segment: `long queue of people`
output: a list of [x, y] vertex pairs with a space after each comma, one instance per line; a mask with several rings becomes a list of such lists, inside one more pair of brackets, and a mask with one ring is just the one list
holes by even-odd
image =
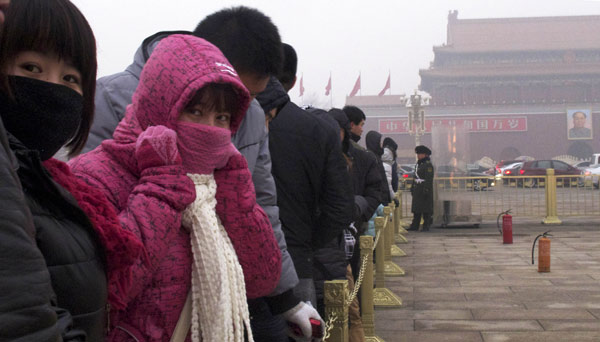
[[[12, 0], [3, 10], [0, 38], [0, 213], [0, 340], [33, 341], [319, 341], [324, 331], [323, 284], [325, 280], [357, 278], [359, 257], [353, 246], [379, 205], [389, 203], [397, 189], [396, 142], [373, 131], [366, 134], [367, 150], [358, 144], [366, 117], [356, 106], [327, 110], [297, 107], [286, 93], [294, 86], [298, 56], [291, 45], [282, 43], [276, 25], [262, 12], [242, 6], [224, 9], [202, 19], [193, 31], [158, 32], [143, 41], [127, 70], [96, 80], [96, 45], [93, 33], [82, 13], [68, 0]], [[365, 341], [357, 300], [350, 306], [350, 341]], [[68, 163], [52, 158], [62, 147], [68, 151]]]

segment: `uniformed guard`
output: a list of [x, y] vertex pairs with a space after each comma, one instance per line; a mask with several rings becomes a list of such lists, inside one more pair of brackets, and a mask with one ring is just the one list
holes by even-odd
[[413, 214], [413, 220], [411, 226], [407, 229], [414, 231], [419, 230], [421, 218], [423, 218], [423, 226], [422, 231], [428, 231], [432, 223], [433, 205], [433, 188], [434, 168], [430, 160], [431, 150], [427, 147], [423, 145], [419, 145], [414, 149], [418, 160], [415, 168], [415, 172], [413, 184], [411, 188], [412, 200], [412, 205], [411, 210]]

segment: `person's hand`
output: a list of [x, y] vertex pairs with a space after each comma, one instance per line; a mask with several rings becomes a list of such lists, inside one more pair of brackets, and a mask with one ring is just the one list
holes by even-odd
[[312, 337], [312, 326], [310, 322], [311, 318], [321, 321], [321, 335], [322, 337], [326, 329], [325, 323], [317, 311], [309, 304], [301, 302], [298, 305], [282, 314], [285, 320], [298, 326], [302, 332], [302, 336], [296, 335], [288, 326], [288, 336], [295, 340], [297, 342], [308, 342], [315, 341], [319, 342], [323, 339]]
[[245, 157], [237, 152], [231, 156], [224, 167], [214, 171], [214, 177], [217, 184], [217, 206], [224, 205], [224, 201], [228, 201], [239, 210], [249, 210], [255, 203], [255, 193], [252, 181], [252, 177]]
[[424, 179], [420, 179], [418, 178], [414, 180], [417, 184], [423, 183], [425, 180]]
[[164, 126], [150, 126], [143, 132], [139, 136], [136, 142], [135, 157], [137, 161], [139, 170], [142, 171], [149, 168], [171, 165], [181, 165], [181, 159], [177, 147], [177, 137], [176, 132]]

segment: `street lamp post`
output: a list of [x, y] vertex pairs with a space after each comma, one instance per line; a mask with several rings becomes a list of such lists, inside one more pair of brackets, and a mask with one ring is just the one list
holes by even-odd
[[420, 137], [424, 134], [425, 130], [425, 113], [423, 107], [426, 103], [423, 101], [422, 96], [416, 93], [410, 96], [410, 104], [408, 113], [409, 125], [409, 133], [415, 137], [415, 146], [420, 145]]

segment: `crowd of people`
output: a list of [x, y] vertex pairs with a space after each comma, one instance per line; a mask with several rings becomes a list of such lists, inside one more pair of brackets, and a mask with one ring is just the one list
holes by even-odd
[[[300, 108], [286, 94], [295, 86], [298, 56], [292, 46], [282, 42], [277, 28], [265, 13], [243, 6], [223, 9], [202, 19], [193, 31], [157, 32], [143, 41], [130, 66], [122, 72], [97, 79], [96, 44], [92, 29], [80, 11], [68, 0], [2, 0], [0, 6], [2, 23], [0, 33], [0, 225], [0, 340], [14, 341], [320, 341], [325, 331], [323, 285], [325, 280], [348, 279], [351, 287], [359, 269], [359, 251], [353, 247], [379, 206], [391, 203], [397, 190], [396, 151], [399, 145], [374, 130], [366, 134], [366, 149], [358, 144], [366, 117], [360, 108], [349, 106], [339, 109]], [[416, 151], [420, 159], [415, 197], [429, 204], [432, 167], [421, 146]], [[350, 305], [350, 341], [365, 341], [357, 299]], [[415, 219], [430, 224], [431, 211], [414, 208]], [[67, 151], [68, 162], [53, 158], [62, 148]]]

